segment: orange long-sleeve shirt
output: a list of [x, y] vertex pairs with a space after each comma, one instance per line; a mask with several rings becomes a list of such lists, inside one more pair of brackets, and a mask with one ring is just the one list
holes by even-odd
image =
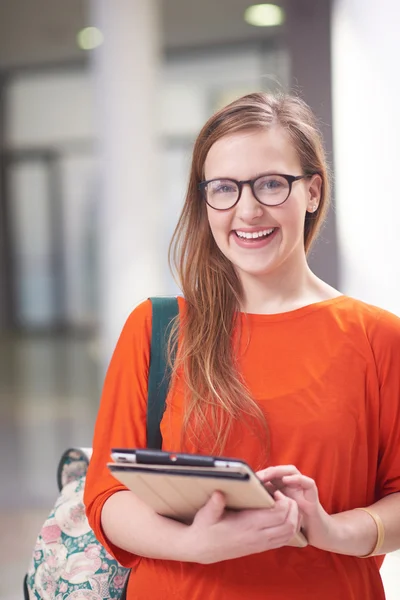
[[[345, 296], [341, 297], [277, 315], [243, 315], [239, 367], [253, 396], [265, 412], [270, 433], [270, 464], [293, 464], [316, 481], [322, 504], [329, 514], [373, 504], [378, 499], [400, 490], [400, 319], [389, 313]], [[287, 547], [243, 558], [210, 565], [156, 560], [135, 556], [112, 546], [102, 532], [100, 518], [103, 504], [110, 495], [123, 488], [106, 469], [111, 447], [146, 447], [147, 385], [151, 323], [151, 302], [146, 301], [134, 310], [123, 329], [108, 370], [95, 430], [92, 456], [86, 482], [85, 501], [89, 521], [97, 537], [122, 564], [136, 568], [129, 585], [128, 600], [238, 600], [243, 598], [281, 600], [380, 600], [385, 598], [378, 570], [383, 558], [362, 559], [322, 551], [312, 547], [301, 549]], [[179, 451], [183, 408], [183, 393], [179, 383], [171, 388], [162, 424], [163, 450]], [[259, 468], [262, 451], [259, 439], [238, 423], [233, 428], [224, 455], [245, 459], [255, 469]], [[179, 298], [180, 312], [185, 310], [184, 300]]]

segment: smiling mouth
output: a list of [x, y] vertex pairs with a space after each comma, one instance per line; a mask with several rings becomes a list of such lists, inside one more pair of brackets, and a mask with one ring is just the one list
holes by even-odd
[[275, 232], [276, 228], [270, 228], [268, 229], [263, 230], [256, 232], [244, 232], [235, 230], [234, 232], [236, 236], [240, 239], [248, 241], [258, 241], [262, 239], [264, 239], [270, 236]]

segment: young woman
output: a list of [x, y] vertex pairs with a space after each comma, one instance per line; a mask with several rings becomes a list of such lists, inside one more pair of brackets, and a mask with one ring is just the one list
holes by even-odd
[[[128, 591], [129, 600], [238, 600], [243, 598], [281, 600], [379, 600], [385, 597], [379, 573], [384, 554], [400, 547], [400, 318], [341, 294], [311, 273], [306, 257], [326, 214], [329, 200], [329, 176], [321, 138], [309, 108], [299, 98], [254, 93], [237, 100], [210, 118], [196, 140], [187, 196], [173, 241], [174, 257], [183, 292], [179, 302], [178, 356], [162, 423], [164, 450], [221, 454], [246, 460], [275, 492], [275, 508], [234, 513], [224, 510], [224, 498], [216, 492], [189, 526], [159, 516], [117, 482], [106, 469], [111, 447], [146, 447], [147, 378], [151, 327], [151, 307], [148, 300], [133, 310], [121, 334], [107, 374], [94, 437], [94, 451], [87, 478], [85, 499], [89, 520], [98, 538], [123, 565], [135, 568]], [[301, 526], [310, 543], [304, 550], [288, 545]]]

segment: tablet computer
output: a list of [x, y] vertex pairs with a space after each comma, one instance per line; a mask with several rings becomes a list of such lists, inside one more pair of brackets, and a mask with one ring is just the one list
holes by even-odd
[[[107, 465], [112, 475], [160, 515], [178, 520], [190, 524], [199, 509], [205, 505], [214, 491], [220, 491], [225, 495], [227, 509], [234, 510], [271, 508], [275, 503], [274, 499], [248, 464], [238, 459], [178, 453], [170, 453], [158, 450], [124, 449], [113, 449], [111, 455], [114, 461]], [[303, 547], [307, 545], [307, 540], [300, 532], [293, 541], [298, 546]]]

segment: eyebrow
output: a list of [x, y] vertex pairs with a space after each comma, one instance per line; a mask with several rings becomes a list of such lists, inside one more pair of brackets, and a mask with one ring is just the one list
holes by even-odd
[[[278, 174], [282, 173], [282, 171], [274, 170], [270, 169], [270, 170], [257, 173], [256, 173], [251, 177], [248, 179], [256, 179], [263, 176]], [[209, 181], [212, 180], [222, 180], [227, 179], [239, 181], [241, 180], [231, 176], [213, 176], [215, 177], [210, 177], [205, 179]]]

